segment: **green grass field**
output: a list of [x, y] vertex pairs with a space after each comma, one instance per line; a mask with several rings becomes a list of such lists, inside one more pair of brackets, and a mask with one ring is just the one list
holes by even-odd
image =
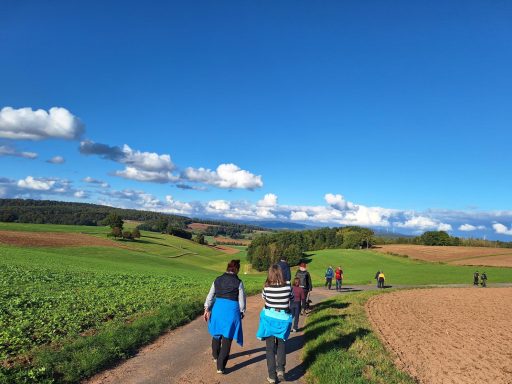
[[[266, 274], [254, 272], [246, 262], [246, 251], [244, 247], [237, 247], [241, 252], [232, 256], [178, 237], [142, 231], [142, 239], [133, 242], [116, 240], [125, 247], [47, 247], [41, 248], [0, 245], [0, 382], [30, 383], [35, 382], [76, 382], [134, 353], [140, 346], [149, 342], [166, 330], [188, 322], [200, 314], [205, 296], [214, 278], [222, 272], [230, 259], [237, 258], [242, 260], [241, 276], [249, 293], [259, 292]], [[345, 276], [344, 284], [374, 284], [373, 278], [377, 269], [385, 270], [387, 285], [409, 285], [471, 283], [474, 267], [463, 267], [414, 261], [406, 258], [381, 254], [364, 250], [330, 250], [309, 252], [309, 268], [315, 286], [323, 285], [325, 268], [329, 265], [342, 266]], [[0, 223], [0, 230], [83, 233], [105, 238], [109, 228], [56, 225], [13, 224]], [[485, 268], [490, 282], [512, 282], [512, 268]], [[312, 379], [323, 370], [315, 368], [320, 357], [308, 353], [306, 360], [311, 367]]]
[[[231, 255], [173, 236], [144, 232], [140, 241], [121, 241], [127, 249], [112, 247], [85, 247], [35, 248], [0, 245], [0, 347], [0, 382], [75, 382], [132, 353], [141, 345], [148, 342], [167, 329], [175, 327], [194, 318], [201, 312], [204, 298], [214, 278], [222, 272], [230, 258], [242, 258], [242, 271], [249, 271], [243, 277], [248, 292], [253, 293], [260, 290], [264, 278], [262, 274], [252, 273], [245, 260], [245, 251]], [[30, 231], [88, 233], [106, 238], [107, 228], [49, 225], [0, 224], [0, 229]]]
[[[466, 266], [458, 266], [417, 261], [402, 257], [382, 254], [368, 250], [351, 250], [329, 249], [309, 253], [310, 262], [308, 268], [312, 276], [314, 286], [322, 285], [325, 280], [324, 276], [326, 268], [331, 265], [335, 268], [340, 265], [344, 272], [344, 284], [361, 285], [375, 283], [374, 277], [377, 270], [383, 270], [386, 277], [386, 285], [416, 285], [439, 284], [457, 284], [472, 283], [473, 273], [476, 269], [484, 270], [485, 269]], [[512, 268], [485, 267], [489, 279], [488, 283], [512, 282]]]
[[311, 384], [324, 383], [380, 384], [412, 384], [417, 382], [396, 368], [392, 359], [373, 331], [366, 316], [364, 305], [369, 298], [375, 295], [384, 293], [380, 291], [368, 291], [346, 295], [341, 295], [317, 304], [313, 313], [309, 315], [305, 332], [305, 343], [303, 357], [306, 370], [306, 381]]

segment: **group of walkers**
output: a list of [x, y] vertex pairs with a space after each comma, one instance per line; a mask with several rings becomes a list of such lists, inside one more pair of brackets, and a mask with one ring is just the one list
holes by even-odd
[[[309, 295], [313, 287], [311, 277], [305, 263], [301, 263], [292, 283], [290, 268], [284, 258], [269, 268], [262, 292], [264, 306], [260, 314], [260, 321], [256, 335], [257, 339], [266, 341], [266, 356], [268, 372], [267, 381], [272, 384], [285, 379], [286, 352], [285, 345], [290, 333], [298, 331], [299, 315], [307, 310], [309, 305]], [[243, 343], [242, 321], [246, 308], [246, 297], [243, 283], [237, 276], [240, 269], [240, 260], [230, 260], [225, 273], [215, 279], [206, 298], [204, 306], [204, 318], [208, 323], [208, 330], [212, 337], [212, 355], [217, 367], [217, 373], [224, 374], [233, 338], [241, 347]]]
[[326, 287], [330, 290], [331, 290], [333, 277], [335, 278], [336, 284], [336, 291], [341, 291], [342, 289], [343, 271], [341, 267], [342, 266], [337, 267], [335, 271], [334, 271], [332, 266], [329, 266], [326, 271], [325, 276], [325, 287]]
[[479, 286], [480, 283], [482, 287], [486, 287], [487, 283], [487, 276], [485, 272], [484, 273], [483, 271], [481, 275], [477, 270], [473, 275], [473, 285], [475, 286]]

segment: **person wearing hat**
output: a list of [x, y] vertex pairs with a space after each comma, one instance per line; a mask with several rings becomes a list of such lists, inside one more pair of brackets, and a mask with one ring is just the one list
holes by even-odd
[[301, 308], [302, 306], [303, 314], [309, 307], [309, 295], [313, 287], [310, 273], [307, 270], [307, 264], [303, 262], [299, 264], [299, 269], [296, 273], [295, 277], [299, 279], [299, 286], [303, 288], [305, 294], [305, 298], [302, 303]]

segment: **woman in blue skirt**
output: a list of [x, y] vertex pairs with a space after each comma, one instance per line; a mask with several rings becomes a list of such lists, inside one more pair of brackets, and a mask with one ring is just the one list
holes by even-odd
[[243, 283], [237, 276], [240, 269], [240, 260], [231, 260], [227, 266], [226, 272], [220, 276], [216, 278], [212, 285], [204, 304], [204, 318], [208, 323], [208, 330], [212, 337], [212, 355], [217, 367], [217, 373], [224, 374], [229, 355], [233, 338], [241, 347], [243, 343], [242, 319], [246, 308], [246, 298]]

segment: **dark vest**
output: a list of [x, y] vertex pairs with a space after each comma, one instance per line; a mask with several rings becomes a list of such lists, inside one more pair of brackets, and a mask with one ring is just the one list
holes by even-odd
[[234, 274], [226, 273], [216, 278], [214, 284], [216, 297], [221, 298], [230, 299], [228, 300], [238, 301], [239, 292], [239, 288], [241, 280]]

